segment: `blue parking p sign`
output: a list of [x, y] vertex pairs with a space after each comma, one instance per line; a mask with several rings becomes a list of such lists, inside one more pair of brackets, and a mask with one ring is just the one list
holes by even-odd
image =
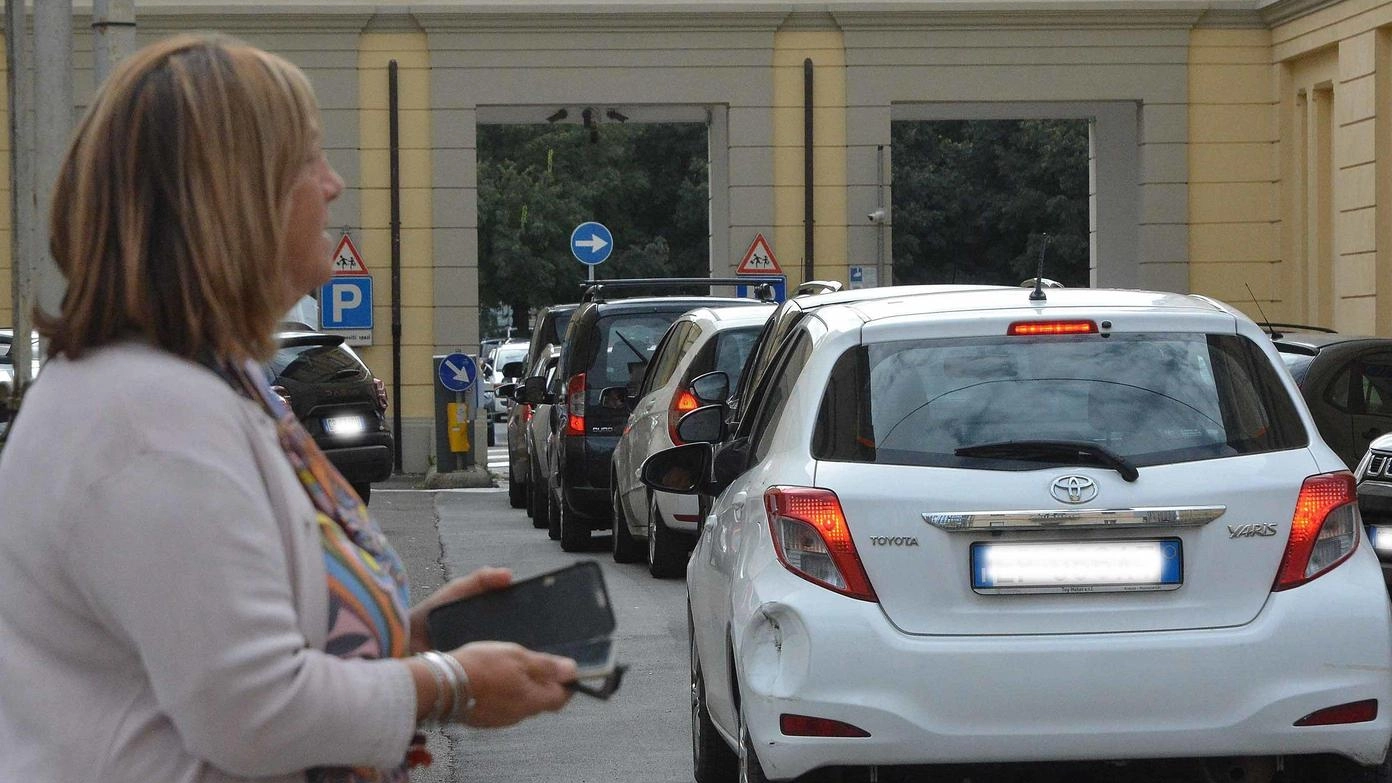
[[371, 330], [373, 326], [373, 311], [372, 278], [368, 276], [340, 276], [321, 287], [320, 307], [322, 328], [326, 330]]

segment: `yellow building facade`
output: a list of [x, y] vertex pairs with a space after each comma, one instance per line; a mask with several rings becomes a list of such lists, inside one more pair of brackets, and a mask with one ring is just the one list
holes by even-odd
[[[135, 4], [141, 41], [189, 30], [220, 30], [281, 54], [301, 66], [315, 84], [324, 113], [326, 151], [350, 186], [333, 208], [333, 222], [352, 236], [375, 280], [373, 340], [359, 353], [391, 387], [393, 340], [399, 341], [403, 455], [407, 471], [424, 471], [433, 450], [433, 354], [476, 350], [479, 334], [476, 139], [480, 123], [543, 121], [562, 107], [616, 108], [634, 121], [701, 121], [710, 129], [711, 272], [728, 275], [756, 234], [765, 235], [793, 285], [807, 276], [847, 280], [852, 264], [892, 275], [892, 223], [866, 219], [881, 204], [890, 214], [890, 125], [901, 120], [1058, 117], [1088, 119], [1092, 129], [1092, 284], [1198, 292], [1229, 301], [1258, 319], [1323, 325], [1347, 332], [1392, 335], [1392, 0], [1110, 0], [995, 0], [815, 5], [704, 0], [682, 4], [613, 0], [578, 8], [540, 0], [491, 5], [462, 2], [408, 3], [403, 0], [307, 0], [292, 6], [247, 0], [211, 3], [146, 0]], [[394, 60], [398, 75], [401, 290], [392, 290], [387, 68]], [[75, 113], [93, 93], [87, 7], [75, 9]], [[0, 325], [12, 323], [10, 214], [0, 209]], [[8, 139], [0, 134], [0, 187], [8, 204]], [[392, 299], [400, 306], [400, 335], [392, 334]]]

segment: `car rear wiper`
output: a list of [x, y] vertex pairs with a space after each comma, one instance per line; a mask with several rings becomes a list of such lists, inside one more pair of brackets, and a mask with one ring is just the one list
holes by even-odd
[[1063, 462], [1075, 464], [1095, 464], [1099, 462], [1116, 470], [1126, 482], [1135, 482], [1139, 475], [1137, 468], [1125, 457], [1108, 447], [1087, 441], [1059, 440], [1016, 440], [967, 446], [955, 450], [954, 455], [965, 457], [1005, 458], [1017, 460]]
[[646, 365], [650, 362], [650, 357], [646, 356], [640, 349], [621, 332], [615, 329], [614, 333], [622, 342], [626, 344], [635, 355]]

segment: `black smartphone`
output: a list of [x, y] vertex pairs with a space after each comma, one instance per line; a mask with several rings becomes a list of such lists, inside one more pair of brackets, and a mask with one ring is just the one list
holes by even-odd
[[435, 608], [427, 615], [427, 634], [435, 649], [449, 650], [473, 641], [513, 641], [530, 649], [571, 657], [578, 663], [578, 680], [611, 676], [615, 669], [615, 655], [612, 635], [616, 625], [602, 571], [595, 561], [583, 561], [560, 569], [517, 581], [505, 588], [458, 600]]

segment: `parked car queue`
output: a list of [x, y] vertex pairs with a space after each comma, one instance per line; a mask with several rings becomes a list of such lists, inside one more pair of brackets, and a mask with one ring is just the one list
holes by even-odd
[[[672, 446], [640, 460], [644, 489], [691, 498], [705, 521], [686, 570], [689, 598], [694, 772], [697, 780], [791, 780], [833, 768], [855, 780], [904, 780], [923, 764], [1199, 756], [1211, 779], [1315, 781], [1384, 780], [1392, 722], [1377, 704], [1392, 698], [1392, 629], [1374, 547], [1364, 545], [1353, 474], [1325, 441], [1274, 339], [1235, 310], [1205, 297], [1139, 292], [937, 286], [796, 297], [767, 317], [733, 384], [726, 368], [688, 377], [675, 387], [698, 403], [688, 412], [668, 416]], [[615, 559], [629, 559], [645, 527], [632, 524], [621, 483], [610, 476]], [[550, 388], [538, 383], [560, 429], [571, 419], [566, 377], [553, 371]], [[676, 320], [642, 366], [658, 368], [683, 322]], [[656, 373], [622, 396], [633, 407], [657, 386]], [[882, 668], [926, 676], [885, 678]]]

